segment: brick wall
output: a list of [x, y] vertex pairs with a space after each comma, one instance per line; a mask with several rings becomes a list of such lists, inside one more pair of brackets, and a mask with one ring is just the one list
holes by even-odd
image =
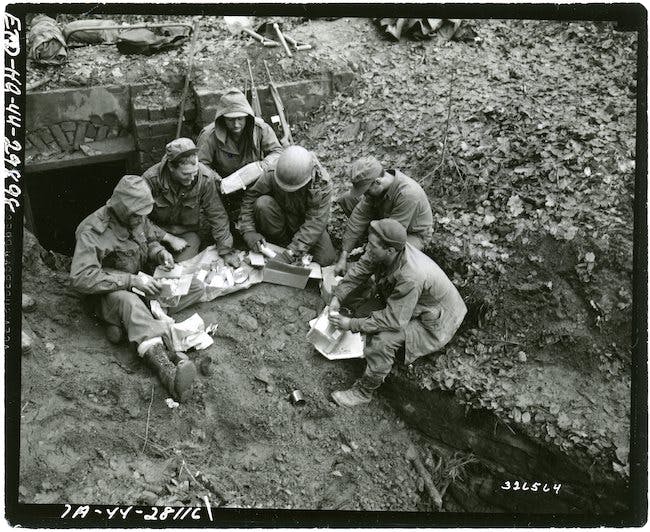
[[[135, 141], [142, 172], [161, 160], [167, 143], [175, 138], [180, 108], [180, 102], [169, 97], [162, 103], [154, 103], [146, 96], [135, 95], [131, 101], [131, 111]], [[196, 112], [193, 95], [190, 93], [185, 104], [183, 125], [181, 129], [181, 136], [195, 138], [195, 122]]]

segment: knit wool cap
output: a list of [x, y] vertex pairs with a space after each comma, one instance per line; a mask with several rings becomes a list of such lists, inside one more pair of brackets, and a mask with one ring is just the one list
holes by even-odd
[[359, 158], [353, 163], [351, 169], [351, 180], [354, 187], [358, 191], [362, 193], [367, 190], [375, 179], [383, 175], [384, 171], [380, 162], [373, 156]]
[[168, 161], [174, 161], [184, 155], [198, 152], [198, 150], [194, 142], [188, 138], [178, 138], [173, 140], [166, 145], [166, 156]]
[[107, 205], [112, 208], [121, 216], [127, 216], [134, 214], [144, 216], [152, 212], [154, 202], [151, 191], [147, 183], [141, 176], [133, 175], [125, 175], [120, 180], [116, 186], [110, 199], [108, 200]]
[[385, 218], [378, 220], [374, 220], [370, 222], [370, 231], [374, 232], [384, 243], [386, 247], [392, 247], [398, 250], [402, 250], [405, 246], [407, 239], [407, 234], [406, 230], [402, 224], [395, 220], [390, 218]]

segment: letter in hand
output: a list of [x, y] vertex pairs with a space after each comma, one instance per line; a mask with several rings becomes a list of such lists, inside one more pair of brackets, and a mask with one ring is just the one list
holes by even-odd
[[131, 287], [136, 289], [145, 294], [145, 296], [151, 297], [155, 297], [160, 293], [161, 287], [160, 283], [152, 277], [148, 276], [137, 275], [133, 277]]
[[335, 310], [333, 314], [330, 310], [329, 319], [330, 323], [331, 323], [338, 328], [342, 330], [350, 330], [351, 323], [351, 319], [342, 315]]

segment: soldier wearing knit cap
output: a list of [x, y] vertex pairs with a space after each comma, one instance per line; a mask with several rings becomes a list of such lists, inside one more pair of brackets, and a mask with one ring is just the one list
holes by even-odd
[[351, 191], [340, 199], [339, 203], [345, 212], [352, 206], [347, 226], [342, 239], [342, 250], [335, 269], [337, 273], [343, 274], [347, 268], [347, 257], [351, 250], [365, 242], [371, 220], [390, 218], [396, 220], [404, 226], [408, 235], [408, 241], [419, 250], [429, 243], [432, 235], [433, 217], [431, 207], [425, 192], [418, 183], [398, 170], [385, 170], [375, 157], [366, 157], [355, 162], [352, 167], [352, 176], [353, 186]]
[[[88, 296], [98, 317], [106, 324], [109, 340], [118, 342], [124, 330], [130, 341], [136, 344], [139, 355], [155, 370], [164, 386], [179, 401], [190, 389], [196, 373], [195, 365], [182, 354], [168, 353], [163, 346], [163, 338], [170, 338], [169, 322], [155, 319], [142, 299], [131, 290], [136, 289], [147, 298], [156, 298], [162, 286], [152, 278], [146, 281], [137, 274], [151, 264], [174, 266], [173, 256], [157, 241], [156, 232], [146, 216], [152, 211], [154, 202], [150, 189], [142, 176], [126, 175], [119, 181], [106, 205], [88, 216], [80, 223], [76, 231], [77, 240], [70, 273], [72, 287], [80, 293]], [[204, 292], [200, 283], [193, 282], [188, 293], [171, 312], [177, 311], [199, 301]]]
[[366, 253], [347, 273], [335, 289], [329, 311], [338, 311], [343, 303], [355, 312], [354, 317], [345, 317], [337, 312], [330, 316], [330, 322], [341, 329], [364, 333], [367, 337], [364, 352], [367, 365], [364, 373], [349, 390], [332, 392], [332, 397], [337, 404], [351, 407], [370, 402], [374, 391], [382, 384], [392, 367], [397, 351], [403, 348], [405, 353], [404, 360], [407, 365], [420, 357], [438, 351], [451, 340], [464, 318], [467, 309], [458, 291], [443, 271], [433, 260], [409, 243], [406, 228], [396, 220], [387, 218], [370, 222]]

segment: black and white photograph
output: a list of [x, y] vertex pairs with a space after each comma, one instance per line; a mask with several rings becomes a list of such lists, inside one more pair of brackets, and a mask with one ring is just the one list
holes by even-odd
[[10, 4], [5, 9], [5, 518], [12, 527], [269, 527], [643, 526], [647, 517], [647, 11], [641, 4], [167, 4]]

